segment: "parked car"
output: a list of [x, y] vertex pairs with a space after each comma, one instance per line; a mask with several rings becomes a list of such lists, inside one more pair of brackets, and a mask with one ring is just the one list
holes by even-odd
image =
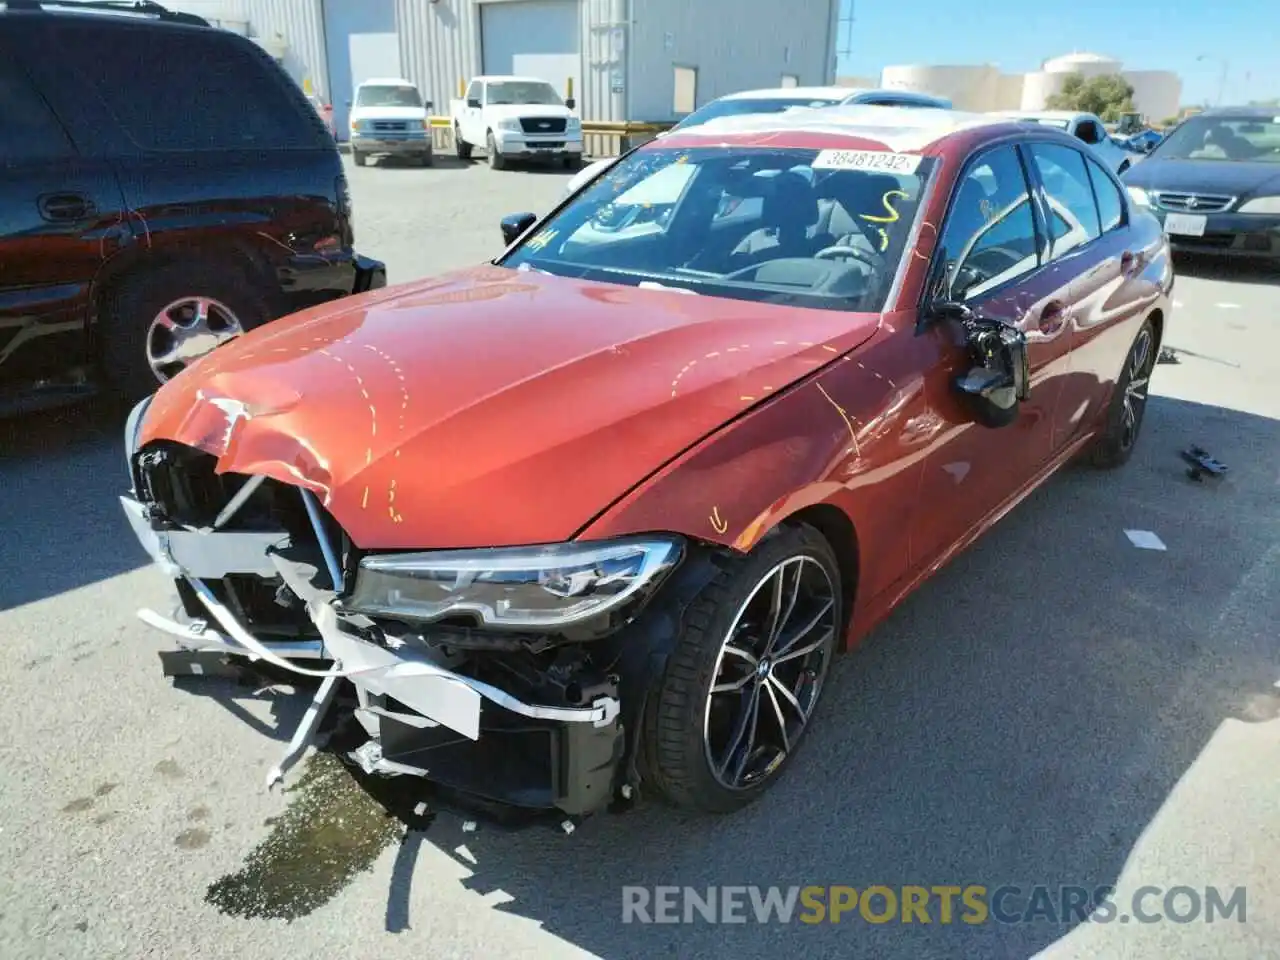
[[[1173, 278], [1164, 234], [1092, 152], [1060, 130], [943, 112], [843, 109], [730, 119], [644, 145], [545, 219], [518, 213], [502, 221], [508, 249], [492, 263], [311, 311], [229, 345], [134, 409], [127, 432], [132, 492], [122, 502], [139, 540], [177, 582], [180, 612], [141, 615], [191, 650], [246, 656], [323, 681], [274, 781], [332, 710], [351, 710], [369, 739], [346, 757], [371, 773], [426, 777], [498, 801], [580, 815], [646, 790], [682, 806], [724, 813], [753, 801], [783, 774], [814, 718], [831, 664], [935, 571], [1070, 460], [1083, 455], [1102, 468], [1125, 464], [1140, 437], [1149, 380], [1170, 310]], [[681, 165], [696, 171], [661, 231], [609, 246], [579, 239], [613, 197]], [[766, 196], [752, 222], [715, 221], [727, 198]], [[847, 226], [811, 236], [822, 196], [837, 203]], [[873, 229], [854, 214], [888, 198], [894, 212]], [[356, 689], [350, 706], [333, 706], [341, 681]], [[1045, 210], [1070, 212], [1066, 229], [1054, 227]], [[173, 670], [200, 656], [175, 651]]]
[[[782, 112], [797, 109], [856, 104], [913, 108], [952, 109], [951, 101], [941, 97], [909, 91], [825, 86], [757, 89], [730, 94], [712, 101], [694, 111], [659, 136], [667, 136], [677, 131], [690, 129], [721, 117]], [[587, 166], [566, 185], [566, 195], [574, 192], [616, 161], [616, 158], [602, 158]]]
[[400, 78], [368, 79], [358, 85], [349, 113], [350, 145], [353, 162], [358, 166], [365, 166], [369, 157], [380, 155], [412, 158], [422, 165], [430, 165], [434, 159], [429, 114], [434, 105], [429, 101], [424, 101], [417, 87], [410, 81]]
[[1208, 110], [1184, 120], [1157, 145], [1143, 164], [1128, 171], [1124, 179], [1132, 200], [1161, 219], [1175, 250], [1251, 258], [1280, 258], [1280, 121], [1274, 108], [1233, 107]]
[[575, 99], [562, 99], [549, 82], [531, 77], [494, 75], [475, 77], [466, 89], [464, 99], [450, 102], [454, 141], [458, 159], [469, 160], [475, 147], [484, 147], [490, 168], [501, 169], [511, 160], [545, 159], [558, 160], [568, 169], [576, 169], [582, 162], [583, 144], [581, 121], [572, 112], [576, 105]]
[[1143, 154], [1127, 148], [1107, 133], [1101, 120], [1095, 114], [1067, 111], [1002, 111], [995, 114], [1002, 117], [1047, 125], [1061, 129], [1092, 147], [1096, 154], [1117, 174], [1121, 174], [1143, 158]]
[[297, 85], [253, 42], [197, 18], [149, 5], [142, 14], [108, 5], [10, 3], [0, 9], [0, 114], [6, 124], [0, 150], [0, 409], [12, 412], [88, 396], [105, 386], [136, 400], [227, 339], [284, 314], [385, 284], [385, 266], [354, 253], [350, 200], [337, 147]]
[[1147, 129], [1122, 140], [1120, 145], [1129, 152], [1144, 154], [1150, 153], [1163, 139], [1163, 134], [1153, 129]]

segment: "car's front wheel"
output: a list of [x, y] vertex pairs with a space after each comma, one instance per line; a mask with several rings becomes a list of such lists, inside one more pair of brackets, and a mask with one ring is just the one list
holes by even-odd
[[1097, 467], [1107, 469], [1121, 466], [1129, 460], [1136, 446], [1143, 422], [1148, 395], [1149, 383], [1158, 355], [1158, 341], [1153, 323], [1149, 319], [1144, 322], [1126, 358], [1124, 368], [1116, 384], [1104, 429], [1094, 444], [1089, 457], [1091, 463]]
[[352, 151], [352, 156], [354, 164], [359, 167], [364, 167], [367, 163], [367, 155], [353, 148]]
[[494, 137], [491, 130], [486, 136], [486, 149], [489, 166], [493, 169], [498, 170], [504, 169], [505, 165], [505, 159], [498, 148]]
[[154, 269], [141, 269], [114, 284], [101, 309], [97, 331], [104, 374], [121, 396], [137, 401], [218, 346], [271, 319], [269, 308], [240, 271], [212, 263], [170, 263]]
[[738, 558], [707, 588], [686, 614], [685, 629], [646, 710], [643, 751], [645, 775], [665, 798], [676, 806], [723, 814], [751, 803], [776, 781], [808, 729], [842, 631], [845, 601], [837, 559], [825, 538], [813, 527], [798, 525], [779, 528], [748, 555]]

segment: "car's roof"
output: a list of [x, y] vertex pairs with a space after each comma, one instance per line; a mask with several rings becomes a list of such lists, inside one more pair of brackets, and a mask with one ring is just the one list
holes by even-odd
[[402, 78], [371, 78], [363, 81], [358, 85], [359, 87], [372, 86], [415, 86], [410, 80]]
[[1037, 119], [1070, 120], [1082, 117], [1095, 117], [1095, 115], [1082, 111], [1056, 110], [1041, 110], [1037, 111], [1031, 110], [1026, 111], [1018, 110], [1016, 111], [996, 111], [993, 115], [1017, 119]]
[[1237, 107], [1223, 106], [1206, 109], [1198, 114], [1194, 114], [1186, 119], [1196, 116], [1239, 117], [1246, 117], [1260, 119], [1272, 119], [1280, 117], [1280, 106], [1267, 107], [1253, 106], [1241, 106]]
[[835, 86], [813, 86], [809, 87], [777, 87], [740, 91], [717, 98], [722, 101], [745, 99], [815, 99], [826, 98], [834, 100], [841, 100], [850, 95], [861, 91], [855, 88]]
[[550, 83], [543, 78], [525, 75], [482, 75], [472, 78], [477, 81], [519, 82], [542, 83]]
[[984, 127], [1008, 126], [1008, 119], [989, 114], [930, 108], [876, 106], [861, 104], [847, 104], [774, 114], [752, 114], [717, 118], [695, 127], [675, 131], [658, 143], [670, 143], [678, 140], [724, 136], [749, 141], [754, 137], [768, 137], [770, 144], [786, 147], [789, 141], [803, 141], [807, 135], [818, 135], [836, 140], [868, 141], [880, 144], [891, 150], [918, 150], [961, 131]]
[[50, 0], [42, 4], [34, 0], [16, 0], [10, 3], [0, 0], [0, 15], [55, 15], [60, 18], [90, 18], [96, 23], [116, 22], [202, 28], [207, 29], [212, 26], [208, 20], [196, 14], [178, 10], [165, 9], [162, 5], [151, 8], [145, 6], [134, 7], [123, 4], [116, 6], [96, 6], [71, 2], [57, 2]]

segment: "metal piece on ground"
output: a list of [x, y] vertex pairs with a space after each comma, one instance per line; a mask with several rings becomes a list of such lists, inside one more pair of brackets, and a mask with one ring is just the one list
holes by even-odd
[[1176, 351], [1172, 348], [1166, 347], [1162, 347], [1158, 353], [1157, 364], [1176, 364], [1180, 363]]
[[329, 676], [323, 680], [312, 701], [292, 737], [285, 753], [275, 767], [267, 774], [266, 785], [268, 790], [283, 780], [285, 773], [290, 769], [313, 742], [320, 725], [332, 704], [337, 691], [339, 678], [335, 676]]
[[1220, 480], [1226, 474], [1228, 469], [1225, 464], [1209, 455], [1205, 450], [1195, 445], [1181, 452], [1182, 459], [1190, 465], [1186, 475], [1195, 482], [1201, 482], [1205, 476]]

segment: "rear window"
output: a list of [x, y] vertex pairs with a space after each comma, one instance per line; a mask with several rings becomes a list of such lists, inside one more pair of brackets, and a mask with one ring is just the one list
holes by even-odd
[[805, 97], [769, 97], [757, 99], [741, 98], [716, 100], [695, 111], [677, 125], [677, 129], [685, 129], [703, 124], [721, 117], [754, 114], [769, 114], [780, 113], [799, 108], [816, 108], [833, 105], [840, 102], [836, 99]]
[[294, 150], [324, 148], [323, 132], [300, 90], [267, 55], [249, 42], [226, 32], [205, 28], [181, 29], [112, 24], [67, 23], [58, 25], [55, 34], [62, 56], [88, 76], [116, 120], [136, 146], [148, 151], [175, 152], [239, 149]]

